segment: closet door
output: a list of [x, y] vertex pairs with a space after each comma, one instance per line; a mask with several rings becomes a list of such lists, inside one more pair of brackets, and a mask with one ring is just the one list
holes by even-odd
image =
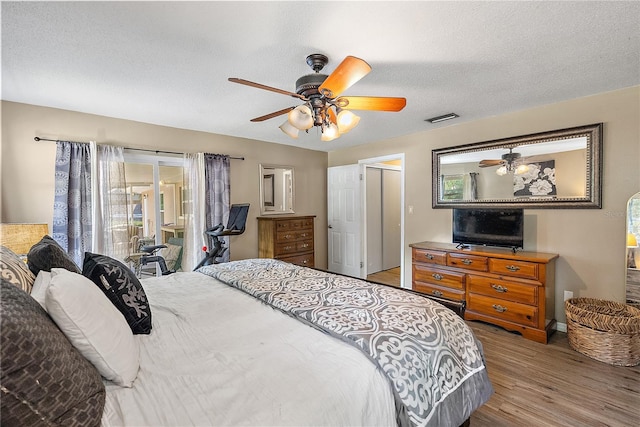
[[382, 169], [382, 238], [383, 250], [382, 269], [384, 270], [399, 267], [401, 263], [400, 255], [401, 253], [401, 172], [397, 170]]
[[366, 201], [367, 205], [366, 209], [367, 247], [367, 274], [372, 274], [383, 270], [383, 264], [382, 260], [383, 256], [383, 237], [382, 214], [382, 169], [371, 167], [366, 167]]

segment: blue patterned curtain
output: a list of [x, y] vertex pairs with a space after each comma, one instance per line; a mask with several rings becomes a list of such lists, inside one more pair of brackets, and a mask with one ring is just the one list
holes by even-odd
[[92, 251], [92, 218], [91, 173], [91, 157], [89, 144], [77, 143], [65, 141], [56, 141], [57, 146], [55, 168], [55, 192], [52, 236], [70, 255], [78, 266], [82, 266], [85, 251]]
[[[228, 219], [230, 207], [230, 161], [229, 156], [205, 153], [205, 225], [207, 229], [222, 223], [226, 226]], [[229, 261], [229, 252], [228, 250], [220, 260], [224, 262]], [[226, 236], [224, 239], [228, 248], [229, 239]]]

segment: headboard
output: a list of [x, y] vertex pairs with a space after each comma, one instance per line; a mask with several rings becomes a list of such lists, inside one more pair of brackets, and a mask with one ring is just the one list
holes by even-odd
[[11, 223], [2, 223], [0, 226], [0, 244], [8, 248], [16, 254], [20, 255], [24, 255], [28, 253], [31, 247], [42, 239], [42, 237], [48, 234], [48, 224]]

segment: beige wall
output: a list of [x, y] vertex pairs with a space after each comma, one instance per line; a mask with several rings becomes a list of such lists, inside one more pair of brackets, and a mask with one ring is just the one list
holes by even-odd
[[246, 230], [243, 235], [231, 238], [231, 259], [257, 257], [257, 217], [259, 213], [259, 163], [294, 166], [295, 170], [295, 214], [316, 215], [315, 231], [317, 238], [315, 244], [317, 266], [326, 268], [326, 177], [327, 153], [259, 141], [166, 127], [87, 114], [3, 101], [2, 106], [1, 195], [0, 222], [47, 222], [51, 231], [53, 204], [55, 142], [34, 142], [35, 137], [104, 143], [134, 148], [185, 152], [211, 152], [246, 158], [231, 161], [231, 203], [250, 202], [251, 206]]
[[[405, 244], [427, 240], [443, 242], [451, 242], [451, 211], [447, 209], [432, 209], [431, 178], [431, 149], [440, 148], [596, 123], [604, 122], [603, 209], [526, 209], [525, 214], [525, 250], [558, 253], [556, 281], [556, 320], [566, 322], [562, 303], [564, 290], [572, 290], [575, 296], [590, 297], [624, 301], [625, 289], [625, 217], [627, 199], [640, 190], [640, 86], [546, 106], [451, 126], [348, 149], [329, 152], [329, 166], [352, 164], [362, 159], [405, 152], [405, 207], [413, 205], [413, 215], [405, 208]], [[407, 283], [411, 281], [410, 269], [411, 253], [407, 246], [404, 263]]]

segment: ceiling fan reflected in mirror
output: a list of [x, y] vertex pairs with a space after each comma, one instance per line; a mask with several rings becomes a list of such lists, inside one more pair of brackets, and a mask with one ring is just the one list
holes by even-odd
[[511, 173], [517, 175], [521, 175], [529, 171], [529, 166], [524, 163], [525, 158], [522, 158], [520, 153], [514, 153], [512, 148], [509, 148], [509, 153], [502, 154], [501, 159], [487, 159], [479, 161], [479, 168], [488, 167], [499, 166], [495, 173], [501, 176]]
[[403, 109], [406, 104], [406, 99], [397, 97], [340, 96], [343, 92], [365, 76], [371, 71], [371, 67], [364, 60], [348, 55], [329, 76], [319, 73], [328, 62], [327, 56], [320, 54], [307, 55], [306, 62], [315, 72], [301, 77], [296, 81], [296, 93], [237, 78], [228, 78], [229, 81], [290, 96], [304, 103], [294, 107], [290, 107], [258, 117], [251, 119], [252, 122], [259, 122], [286, 114], [288, 119], [279, 127], [284, 133], [293, 138], [297, 138], [300, 130], [307, 131], [313, 127], [319, 127], [322, 133], [321, 140], [330, 141], [348, 132], [358, 124], [360, 118], [350, 110], [365, 110], [397, 112]]

